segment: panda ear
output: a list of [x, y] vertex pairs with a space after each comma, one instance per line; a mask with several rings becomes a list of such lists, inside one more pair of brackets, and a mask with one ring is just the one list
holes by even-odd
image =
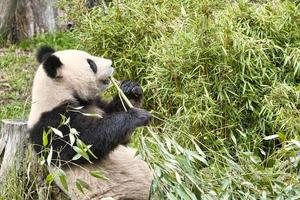
[[43, 66], [43, 67], [47, 75], [51, 78], [55, 78], [59, 77], [58, 73], [58, 69], [63, 65], [59, 58], [58, 57], [54, 55], [51, 55], [44, 61]]
[[48, 46], [44, 46], [40, 47], [37, 51], [36, 56], [38, 62], [41, 63], [45, 61], [49, 56], [55, 52], [56, 51], [52, 48]]

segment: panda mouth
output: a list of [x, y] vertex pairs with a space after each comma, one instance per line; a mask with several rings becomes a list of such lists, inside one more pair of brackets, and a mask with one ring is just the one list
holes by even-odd
[[111, 84], [110, 83], [110, 79], [108, 77], [107, 79], [101, 80], [101, 83], [105, 85]]
[[110, 67], [105, 73], [101, 75], [100, 81], [100, 85], [101, 84], [105, 86], [108, 86], [109, 85], [111, 81], [110, 78], [112, 75], [114, 71], [114, 68], [112, 67]]

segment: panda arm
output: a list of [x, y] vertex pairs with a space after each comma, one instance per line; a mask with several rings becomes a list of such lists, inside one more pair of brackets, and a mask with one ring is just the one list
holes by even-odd
[[91, 150], [99, 159], [103, 158], [111, 152], [115, 148], [120, 144], [127, 140], [128, 136], [133, 132], [136, 127], [142, 126], [147, 124], [150, 119], [150, 116], [148, 112], [140, 109], [131, 109], [127, 112], [120, 112], [105, 116], [102, 118], [88, 117], [83, 115], [79, 113], [70, 113], [71, 124], [70, 125], [78, 131], [80, 135], [80, 139], [87, 145], [92, 145]]
[[[32, 141], [35, 145], [35, 150], [38, 152], [42, 151], [43, 131], [51, 127], [57, 127], [63, 134], [63, 138], [52, 139], [51, 144], [55, 152], [59, 152], [59, 159], [67, 161], [72, 160], [73, 156], [76, 154], [72, 147], [65, 142], [69, 142], [69, 134], [70, 130], [66, 125], [60, 126], [60, 113], [70, 118], [70, 127], [76, 129], [79, 133], [79, 138], [87, 145], [92, 145], [91, 150], [100, 160], [111, 152], [117, 146], [125, 141], [134, 130], [137, 127], [145, 125], [149, 122], [150, 116], [147, 111], [139, 109], [131, 109], [127, 112], [122, 112], [114, 113], [103, 118], [98, 118], [86, 116], [81, 113], [69, 111], [70, 112], [65, 112], [67, 108], [57, 108], [52, 111], [43, 114], [39, 121], [30, 131], [30, 136]], [[84, 159], [80, 159], [74, 162], [80, 163], [85, 161]], [[54, 153], [52, 158], [57, 158], [58, 154]]]

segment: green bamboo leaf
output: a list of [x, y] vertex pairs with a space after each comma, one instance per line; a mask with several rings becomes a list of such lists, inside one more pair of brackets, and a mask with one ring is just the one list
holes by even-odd
[[48, 155], [47, 158], [47, 163], [49, 167], [51, 164], [52, 157], [53, 153], [53, 148], [54, 147], [50, 146], [50, 150]]
[[181, 178], [177, 171], [175, 171], [175, 175], [176, 179], [179, 184], [182, 184]]
[[192, 200], [198, 200], [194, 193], [187, 187], [183, 187], [183, 188]]
[[202, 162], [203, 163], [207, 166], [209, 165], [206, 159], [203, 157], [196, 154], [191, 154], [194, 158]]
[[66, 125], [68, 125], [70, 122], [70, 117], [68, 117], [63, 124]]
[[51, 129], [54, 133], [60, 137], [63, 137], [63, 135], [61, 131], [55, 128], [51, 127]]
[[90, 149], [90, 147], [93, 145], [86, 145], [83, 141], [78, 138], [76, 140], [76, 145], [85, 152], [87, 152], [91, 155], [96, 159], [98, 159]]
[[84, 190], [83, 189], [83, 188], [78, 180], [77, 180], [75, 184], [77, 189], [83, 194], [85, 194]]
[[46, 182], [49, 184], [51, 184], [53, 181], [55, 177], [54, 173], [49, 173], [46, 178]]
[[272, 135], [264, 137], [264, 140], [270, 140], [280, 137], [276, 134], [275, 134], [273, 135]]
[[70, 134], [77, 135], [79, 135], [78, 131], [74, 128], [71, 128], [70, 130]]
[[84, 189], [91, 190], [90, 186], [84, 181], [80, 179], [76, 179], [76, 183], [75, 183], [78, 190], [84, 194], [84, 192], [85, 194]]
[[176, 191], [179, 195], [181, 198], [182, 199], [187, 200], [191, 200], [191, 198], [189, 196], [179, 184], [177, 188], [176, 186]]
[[80, 154], [76, 154], [72, 159], [73, 160], [77, 160], [82, 157]]
[[104, 117], [99, 114], [95, 113], [80, 113], [85, 116], [92, 117], [102, 118]]
[[99, 179], [105, 180], [109, 180], [102, 172], [98, 171], [90, 171], [90, 175]]
[[60, 124], [64, 124], [66, 120], [66, 117], [64, 115], [60, 114], [61, 118]]
[[84, 149], [85, 146], [83, 142], [82, 143], [82, 139], [81, 141], [78, 137], [76, 140], [76, 146], [80, 148], [80, 149]]
[[166, 142], [167, 148], [170, 153], [171, 150], [171, 142], [169, 138], [166, 138]]
[[46, 131], [44, 130], [43, 129], [43, 134], [42, 138], [43, 142], [43, 146], [46, 147], [48, 144], [48, 135]]
[[70, 143], [70, 144], [72, 147], [75, 142], [75, 137], [71, 132], [69, 135]]
[[230, 136], [235, 145], [237, 145], [237, 142], [235, 137], [233, 133], [231, 133]]
[[97, 159], [99, 158], [95, 155], [94, 154], [90, 149], [91, 145], [89, 145], [88, 147], [87, 145], [87, 150], [90, 155], [91, 155], [96, 159]]
[[84, 158], [90, 162], [91, 162], [87, 153], [82, 149], [76, 146], [73, 146], [73, 149]]
[[192, 140], [193, 143], [197, 151], [200, 155], [205, 156], [205, 154], [194, 140]]
[[167, 193], [167, 198], [170, 200], [178, 200], [177, 196], [176, 198], [172, 193]]
[[45, 164], [46, 160], [45, 160], [44, 156], [40, 156], [38, 159], [39, 164], [41, 165]]
[[66, 176], [64, 175], [60, 175], [62, 176], [59, 176], [60, 181], [65, 190], [69, 191], [68, 190], [68, 185], [66, 180]]

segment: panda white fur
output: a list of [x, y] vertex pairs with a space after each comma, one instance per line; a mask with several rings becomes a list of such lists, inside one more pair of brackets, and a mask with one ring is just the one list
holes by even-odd
[[[115, 199], [148, 199], [152, 178], [152, 174], [145, 162], [135, 156], [135, 151], [128, 147], [122, 145], [127, 144], [132, 133], [137, 127], [146, 125], [150, 119], [150, 114], [145, 110], [138, 108], [129, 109], [126, 113], [118, 95], [110, 102], [106, 102], [99, 98], [99, 94], [105, 90], [109, 84], [109, 77], [113, 72], [112, 64], [111, 60], [93, 56], [83, 51], [75, 50], [67, 50], [55, 52], [52, 48], [46, 46], [40, 48], [37, 53], [37, 59], [40, 63], [33, 82], [31, 111], [28, 122], [28, 127], [31, 141], [37, 153], [41, 152], [43, 141], [43, 130], [47, 131], [51, 127], [59, 129], [63, 134], [63, 139], [56, 139], [52, 140], [53, 153], [52, 162], [58, 159], [65, 161], [70, 161], [76, 153], [71, 146], [67, 144], [63, 140], [69, 141], [69, 127], [61, 125], [61, 114], [70, 119], [70, 126], [79, 132], [79, 137], [86, 145], [92, 145], [91, 150], [98, 158], [93, 160], [91, 156], [93, 164], [89, 163], [83, 158], [73, 161], [82, 166], [70, 165], [64, 168], [67, 176], [69, 188], [69, 194], [75, 199], [100, 199], [106, 197], [112, 197]], [[139, 85], [131, 81], [122, 81], [121, 88], [130, 100], [137, 107], [141, 106], [143, 95], [143, 91]], [[76, 179], [80, 179], [88, 183], [92, 190], [86, 192], [84, 196], [76, 189], [75, 184]], [[109, 181], [100, 180], [91, 176], [88, 171], [102, 170], [109, 179]], [[83, 114], [87, 112], [92, 113], [96, 113], [103, 117], [88, 116]], [[82, 109], [74, 111], [78, 107]]]

